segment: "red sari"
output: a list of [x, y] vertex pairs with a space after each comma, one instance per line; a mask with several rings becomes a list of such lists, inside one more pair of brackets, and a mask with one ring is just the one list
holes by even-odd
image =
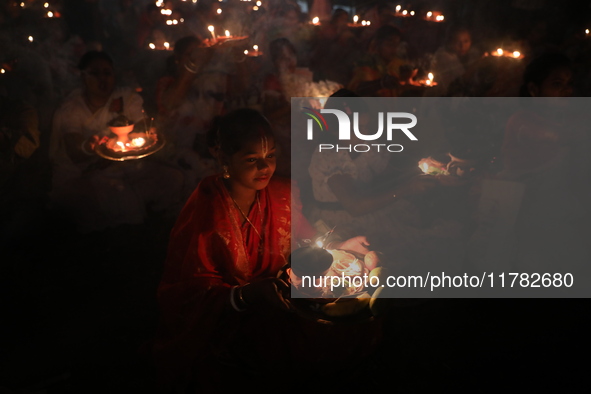
[[[293, 201], [297, 211], [292, 214], [291, 181], [273, 177], [267, 187], [259, 192], [260, 211], [256, 202], [247, 216], [257, 231], [242, 217], [219, 176], [212, 176], [203, 179], [184, 207], [171, 233], [166, 263], [162, 279], [158, 289], [158, 300], [161, 312], [160, 334], [154, 350], [157, 358], [171, 374], [199, 359], [208, 357], [211, 352], [211, 339], [219, 329], [218, 325], [222, 320], [227, 325], [240, 325], [240, 314], [232, 312], [229, 302], [231, 286], [242, 285], [260, 279], [276, 276], [278, 271], [284, 266], [291, 251], [291, 225], [293, 220], [295, 230], [310, 239], [314, 234], [313, 229], [301, 214], [299, 201]], [[259, 245], [259, 233], [263, 239]]]
[[[313, 238], [314, 231], [301, 213], [299, 198], [295, 188], [292, 206], [291, 181], [273, 177], [266, 188], [259, 192], [260, 212], [256, 201], [248, 215], [251, 224], [243, 219], [219, 176], [204, 178], [183, 209], [171, 233], [168, 254], [163, 277], [158, 289], [158, 299], [161, 315], [159, 334], [153, 348], [156, 364], [164, 382], [192, 381], [213, 382], [225, 379], [225, 365], [237, 365], [240, 371], [257, 371], [251, 373], [267, 373], [288, 361], [302, 363], [310, 361], [330, 362], [323, 357], [328, 353], [341, 357], [331, 346], [330, 340], [335, 334], [334, 329], [299, 317], [294, 313], [281, 311], [264, 306], [245, 312], [237, 312], [231, 306], [229, 300], [231, 287], [275, 276], [286, 263], [292, 248], [292, 223], [295, 238]], [[360, 335], [365, 335], [367, 327], [357, 328], [350, 327], [346, 329], [347, 338], [361, 329]], [[261, 249], [258, 234], [263, 238]]]

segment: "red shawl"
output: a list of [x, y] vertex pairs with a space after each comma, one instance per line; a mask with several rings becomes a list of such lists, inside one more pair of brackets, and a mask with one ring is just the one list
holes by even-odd
[[[260, 210], [256, 201], [248, 216], [258, 233], [244, 220], [219, 176], [213, 176], [203, 179], [184, 207], [171, 233], [166, 263], [162, 279], [158, 289], [158, 300], [161, 313], [160, 333], [154, 347], [154, 354], [160, 370], [170, 377], [198, 359], [208, 357], [210, 350], [209, 343], [223, 321], [224, 329], [239, 324], [239, 313], [234, 313], [229, 304], [230, 287], [234, 285], [241, 285], [264, 278], [276, 276], [279, 269], [285, 265], [291, 249], [292, 219], [295, 233], [302, 234], [302, 238], [311, 238], [314, 231], [301, 214], [301, 207], [296, 189], [294, 189], [293, 213], [291, 197], [291, 181], [273, 177], [266, 188], [259, 192]], [[262, 253], [259, 253], [259, 234], [263, 237]]]

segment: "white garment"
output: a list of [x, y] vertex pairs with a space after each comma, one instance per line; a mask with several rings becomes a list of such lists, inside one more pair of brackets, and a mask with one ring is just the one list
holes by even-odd
[[73, 163], [67, 153], [64, 138], [68, 133], [81, 134], [85, 140], [94, 135], [105, 136], [109, 135], [108, 122], [117, 117], [119, 113], [109, 111], [112, 101], [121, 97], [123, 98], [123, 113], [126, 117], [134, 122], [143, 121], [143, 100], [141, 96], [129, 88], [119, 88], [115, 89], [105, 106], [93, 114], [88, 107], [84, 99], [83, 90], [80, 88], [73, 91], [64, 101], [54, 114], [52, 132], [49, 151], [49, 155], [53, 169], [53, 186], [57, 187], [79, 177], [88, 164], [81, 166]]
[[51, 199], [51, 206], [69, 216], [77, 226], [79, 231], [87, 232], [125, 224], [138, 224], [144, 222], [148, 206], [155, 211], [165, 211], [174, 216], [180, 207], [180, 191], [183, 185], [182, 176], [178, 170], [151, 160], [150, 158], [121, 162], [112, 162], [90, 153], [87, 161], [80, 163], [73, 162], [66, 151], [65, 137], [70, 133], [79, 134], [86, 140], [93, 135], [106, 136], [110, 132], [106, 124], [120, 114], [110, 110], [112, 101], [121, 97], [123, 101], [123, 114], [135, 123], [143, 121], [142, 97], [129, 88], [120, 88], [115, 90], [105, 106], [93, 114], [85, 103], [81, 88], [71, 93], [55, 113], [49, 153], [53, 172]]
[[[389, 154], [374, 152], [361, 153], [353, 160], [348, 151], [332, 152], [321, 152], [315, 151], [312, 157], [309, 171], [312, 181], [314, 199], [319, 202], [337, 203], [338, 199], [332, 191], [328, 183], [329, 179], [334, 175], [348, 175], [357, 182], [369, 184], [376, 176], [385, 170], [389, 160]], [[392, 206], [359, 216], [354, 217], [344, 210], [315, 209], [311, 214], [311, 221], [323, 220], [329, 227], [338, 226], [341, 230], [345, 228], [349, 229], [354, 233], [366, 235], [380, 229], [384, 231], [392, 225], [390, 212], [396, 207]]]

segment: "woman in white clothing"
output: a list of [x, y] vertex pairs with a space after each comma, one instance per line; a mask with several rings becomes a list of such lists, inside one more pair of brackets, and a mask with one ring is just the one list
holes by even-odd
[[103, 52], [91, 51], [82, 56], [79, 64], [83, 87], [72, 92], [63, 102], [54, 115], [49, 155], [52, 165], [52, 189], [50, 197], [52, 207], [70, 216], [80, 231], [87, 232], [125, 224], [141, 224], [146, 217], [148, 207], [156, 211], [179, 204], [182, 177], [177, 170], [147, 159], [130, 162], [115, 162], [102, 159], [93, 152], [99, 138], [109, 135], [108, 122], [121, 115], [135, 123], [144, 121], [141, 96], [129, 88], [119, 88], [115, 86], [115, 74], [111, 58]]

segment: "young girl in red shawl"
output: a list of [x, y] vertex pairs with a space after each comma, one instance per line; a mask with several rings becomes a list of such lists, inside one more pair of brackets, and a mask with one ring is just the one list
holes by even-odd
[[[245, 387], [249, 380], [270, 379], [294, 361], [306, 366], [308, 362], [330, 361], [323, 357], [332, 350], [327, 348], [333, 332], [315, 322], [304, 320], [288, 309], [289, 286], [277, 277], [277, 273], [285, 265], [295, 240], [314, 237], [314, 231], [301, 214], [299, 200], [289, 180], [273, 178], [275, 167], [275, 145], [269, 123], [256, 111], [245, 109], [235, 111], [217, 120], [208, 136], [209, 146], [223, 169], [221, 174], [203, 179], [187, 203], [172, 231], [164, 273], [158, 291], [161, 320], [159, 335], [154, 347], [154, 356], [163, 381], [203, 392], [223, 390], [225, 385], [237, 383], [238, 387]], [[367, 239], [358, 237], [344, 242], [340, 247], [368, 252], [361, 245]], [[350, 334], [360, 336], [362, 327], [350, 327]], [[333, 357], [343, 357], [336, 352]]]

